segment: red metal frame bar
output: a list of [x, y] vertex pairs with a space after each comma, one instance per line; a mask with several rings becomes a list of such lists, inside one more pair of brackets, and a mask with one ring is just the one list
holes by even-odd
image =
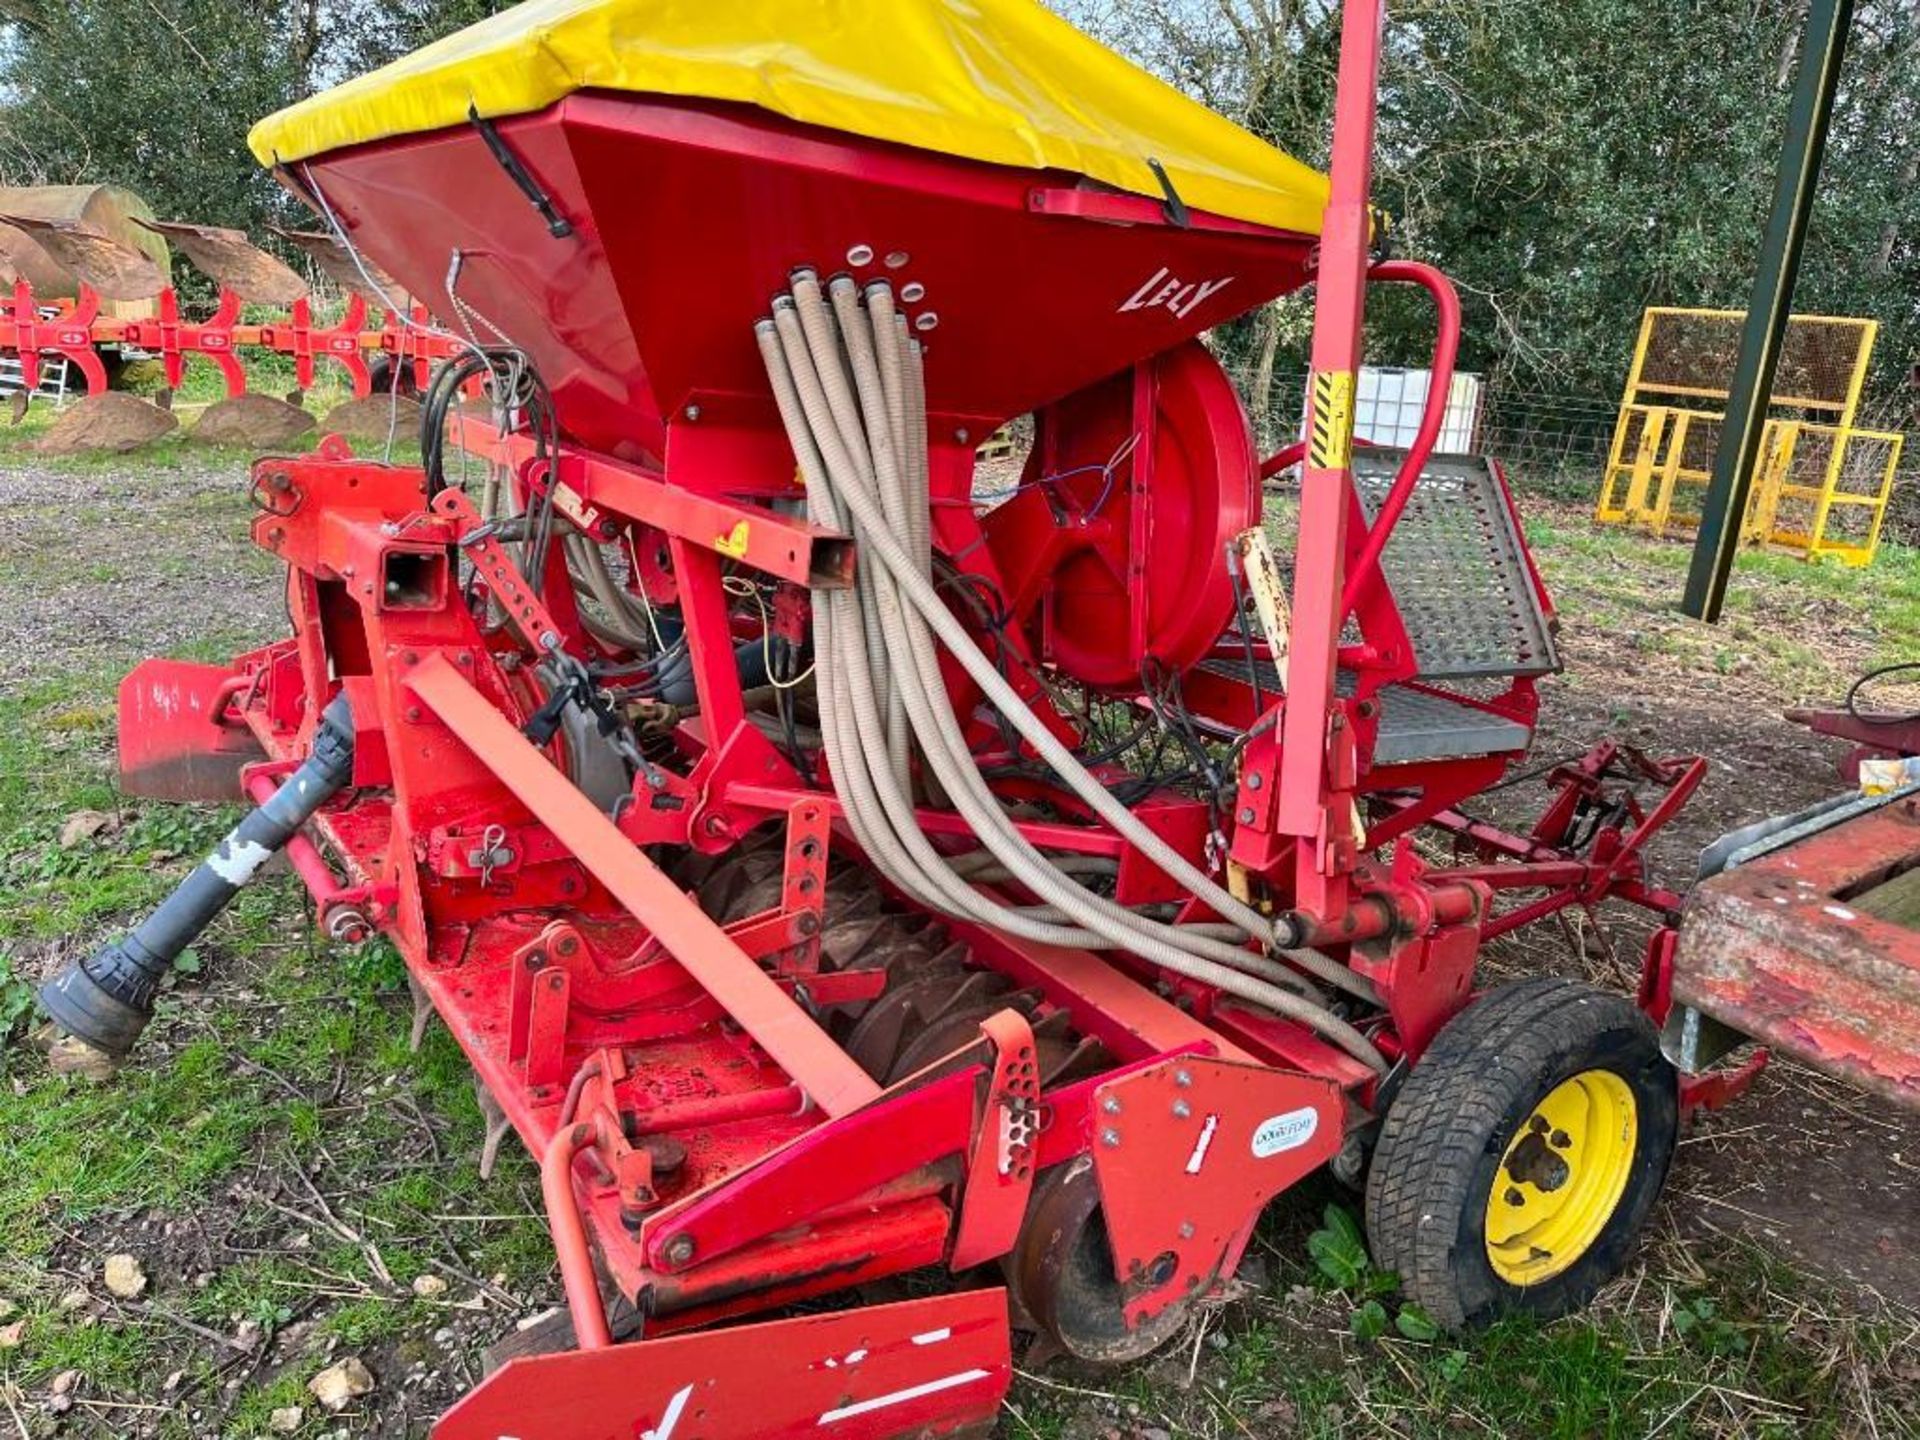
[[[590, 515], [601, 512], [646, 522], [678, 540], [796, 584], [834, 587], [851, 581], [852, 549], [847, 537], [766, 509], [699, 493], [669, 481], [659, 472], [568, 446], [549, 469], [559, 485], [572, 492], [571, 513]], [[451, 426], [459, 443], [473, 453], [517, 469], [535, 458], [533, 438], [518, 432], [502, 437], [490, 422], [468, 415], [455, 417]], [[539, 477], [542, 484], [557, 483], [544, 474]]]
[[1336, 916], [1346, 909], [1347, 878], [1357, 857], [1349, 823], [1354, 769], [1351, 729], [1335, 693], [1348, 518], [1353, 501], [1351, 461], [1353, 389], [1361, 363], [1365, 286], [1372, 232], [1370, 191], [1384, 8], [1377, 0], [1361, 0], [1343, 7], [1329, 202], [1318, 249], [1314, 334], [1308, 404], [1309, 451], [1304, 462], [1289, 659], [1289, 695], [1283, 718], [1275, 830], [1296, 838], [1295, 905], [1320, 916]]
[[843, 1115], [876, 1097], [879, 1088], [784, 991], [602, 814], [443, 656], [427, 656], [407, 672], [405, 684], [538, 817], [632, 915], [643, 918], [659, 942], [793, 1078], [829, 1116]]
[[1343, 616], [1364, 602], [1379, 582], [1381, 557], [1436, 445], [1447, 410], [1460, 341], [1462, 320], [1458, 295], [1451, 281], [1435, 267], [1414, 261], [1390, 260], [1375, 264], [1369, 273], [1374, 281], [1411, 283], [1426, 289], [1436, 302], [1438, 334], [1431, 362], [1429, 388], [1421, 423], [1394, 483], [1368, 529], [1364, 544], [1348, 566], [1342, 602]]

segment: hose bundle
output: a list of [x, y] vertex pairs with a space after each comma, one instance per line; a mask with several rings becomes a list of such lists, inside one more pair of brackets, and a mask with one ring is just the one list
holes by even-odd
[[[825, 285], [803, 269], [755, 330], [779, 409], [806, 484], [810, 520], [854, 536], [863, 559], [854, 587], [814, 591], [815, 653], [824, 748], [836, 792], [856, 841], [889, 882], [928, 908], [1028, 940], [1067, 947], [1121, 950], [1306, 1025], [1378, 1071], [1387, 1068], [1377, 1047], [1325, 1004], [1321, 992], [1300, 973], [1370, 999], [1372, 987], [1346, 966], [1312, 951], [1281, 951], [1284, 961], [1243, 947], [1250, 937], [1271, 944], [1272, 926], [1138, 819], [1090, 773], [1027, 706], [941, 598], [932, 578], [923, 355], [884, 281], [861, 288], [844, 275]], [[1222, 918], [1226, 924], [1178, 925], [1154, 920], [1086, 888], [1028, 841], [1006, 814], [971, 754], [940, 673], [938, 647], [946, 648], [1046, 765], [1103, 821]], [[917, 756], [922, 778], [941, 793], [977, 835], [993, 867], [1038, 897], [1038, 905], [1007, 905], [973, 886], [983, 860], [948, 857], [937, 850], [918, 826], [913, 795]]]

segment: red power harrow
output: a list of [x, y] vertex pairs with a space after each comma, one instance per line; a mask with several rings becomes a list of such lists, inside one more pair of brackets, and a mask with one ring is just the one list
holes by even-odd
[[[1647, 845], [1702, 779], [1699, 759], [1652, 760], [1608, 743], [1548, 774], [1540, 819], [1512, 830], [1471, 809], [1530, 750], [1540, 676], [1557, 669], [1554, 617], [1497, 464], [1433, 453], [1438, 403], [1408, 453], [1353, 446], [1351, 404], [1367, 284], [1417, 284], [1439, 308], [1432, 396], [1445, 398], [1459, 330], [1454, 290], [1434, 269], [1372, 255], [1368, 187], [1380, 6], [1347, 5], [1330, 202], [1321, 238], [805, 126], [745, 106], [583, 91], [541, 112], [326, 153], [284, 176], [417, 294], [444, 287], [516, 343], [456, 358], [426, 400], [486, 463], [463, 490], [438, 452], [414, 469], [355, 460], [339, 443], [254, 467], [255, 540], [286, 565], [294, 634], [221, 667], [150, 660], [122, 688], [122, 772], [133, 793], [265, 801], [153, 919], [43, 992], [73, 1037], [125, 1054], [172, 953], [282, 844], [337, 939], [388, 936], [474, 1066], [489, 1114], [536, 1156], [570, 1312], [572, 1347], [511, 1361], [438, 1423], [442, 1439], [944, 1434], [990, 1423], [1009, 1380], [1010, 1326], [1090, 1361], [1126, 1361], [1168, 1340], [1233, 1273], [1265, 1204], [1323, 1164], [1365, 1186], [1374, 1254], [1445, 1324], [1573, 1307], [1619, 1267], [1662, 1183], [1686, 1086], [1657, 1050], [1678, 897], [1647, 878]], [[1238, 399], [1198, 334], [1310, 279], [1318, 286], [1308, 442], [1262, 465]], [[1478, 990], [1482, 944], [1518, 926], [1615, 899], [1655, 917], [1640, 1003], [1549, 977]], [[1037, 434], [1018, 486], [992, 506], [974, 497], [976, 441], [1027, 411]], [[1275, 559], [1262, 518], [1261, 473], [1304, 462], [1290, 558]], [[847, 1308], [855, 1291], [908, 1271], [945, 1269], [955, 1293]], [[453, 415], [450, 398], [477, 380], [494, 416]]]

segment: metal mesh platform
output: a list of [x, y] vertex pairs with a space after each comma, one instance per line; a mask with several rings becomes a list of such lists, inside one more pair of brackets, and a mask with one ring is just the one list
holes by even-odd
[[[1401, 686], [1388, 686], [1379, 692], [1380, 718], [1374, 760], [1379, 765], [1398, 765], [1517, 752], [1526, 748], [1532, 739], [1528, 727], [1481, 710], [1462, 700]], [[1202, 662], [1198, 669], [1244, 682], [1250, 679], [1248, 662], [1237, 657], [1218, 656]], [[1261, 683], [1271, 695], [1279, 690], [1279, 676], [1270, 662], [1259, 662]], [[1342, 673], [1337, 688], [1344, 694], [1351, 694], [1353, 676]]]
[[[1559, 669], [1559, 661], [1506, 494], [1489, 461], [1478, 456], [1436, 455], [1426, 465], [1385, 549], [1381, 569], [1400, 612], [1423, 680], [1540, 675]], [[1364, 511], [1372, 521], [1406, 455], [1402, 449], [1356, 450], [1352, 472]]]
[[1507, 753], [1525, 749], [1530, 741], [1530, 730], [1522, 724], [1489, 714], [1459, 700], [1391, 685], [1380, 692], [1381, 716], [1374, 759], [1377, 764], [1389, 765]]

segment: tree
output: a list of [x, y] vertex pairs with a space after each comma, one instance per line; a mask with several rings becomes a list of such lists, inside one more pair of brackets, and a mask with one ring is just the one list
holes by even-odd
[[[1646, 304], [1745, 305], [1771, 194], [1804, 6], [1741, 0], [1591, 0], [1548, 6], [1488, 0], [1410, 0], [1395, 6], [1383, 71], [1375, 200], [1396, 217], [1398, 248], [1441, 265], [1461, 287], [1467, 317], [1462, 359], [1508, 393], [1616, 394]], [[1920, 5], [1913, 0], [1862, 0], [1798, 299], [1799, 309], [1871, 315], [1884, 325], [1876, 366], [1885, 389], [1920, 358]], [[1067, 10], [1134, 57], [1302, 159], [1324, 164], [1331, 117], [1339, 11], [1325, 0], [1064, 0]], [[1305, 364], [1304, 309], [1272, 309], [1273, 322], [1231, 327], [1221, 338], [1231, 358], [1258, 378], [1276, 349]], [[1391, 293], [1373, 308], [1370, 351], [1387, 363], [1420, 364], [1430, 343], [1431, 319], [1420, 305]]]

